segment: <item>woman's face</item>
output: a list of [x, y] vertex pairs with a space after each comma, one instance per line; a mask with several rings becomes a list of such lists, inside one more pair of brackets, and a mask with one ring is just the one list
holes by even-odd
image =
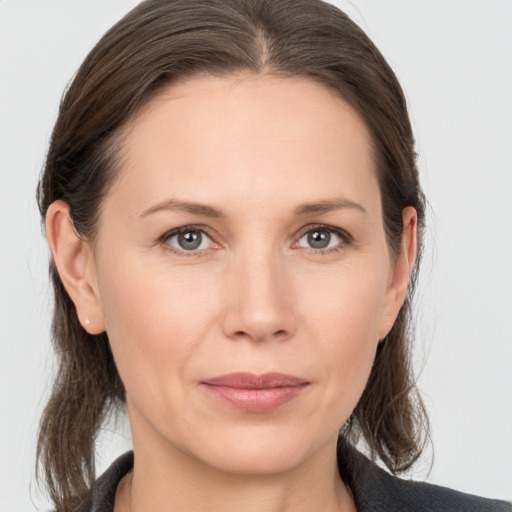
[[[159, 455], [174, 453], [214, 468], [245, 473], [283, 471], [333, 446], [339, 429], [356, 405], [367, 381], [379, 339], [388, 333], [402, 304], [415, 246], [408, 242], [396, 261], [390, 256], [383, 228], [380, 194], [366, 127], [357, 114], [329, 90], [310, 81], [242, 74], [223, 78], [199, 77], [171, 87], [136, 116], [126, 131], [121, 172], [103, 205], [97, 241], [89, 264], [92, 287], [97, 297], [97, 309], [88, 312], [92, 326], [106, 328], [125, 388], [135, 448]], [[406, 236], [414, 236], [414, 212], [405, 211]]]

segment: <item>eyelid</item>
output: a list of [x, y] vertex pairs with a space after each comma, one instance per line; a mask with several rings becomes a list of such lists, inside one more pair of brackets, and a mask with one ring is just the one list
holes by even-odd
[[295, 240], [294, 245], [298, 244], [299, 240], [310, 231], [314, 231], [315, 229], [328, 231], [333, 233], [341, 239], [342, 243], [334, 247], [327, 248], [321, 249], [300, 247], [303, 249], [310, 251], [314, 253], [327, 254], [331, 252], [335, 252], [341, 249], [345, 246], [353, 242], [353, 238], [352, 235], [343, 229], [329, 225], [323, 224], [312, 224], [301, 229], [299, 233], [296, 237], [296, 242]]
[[[200, 256], [211, 250], [215, 250], [223, 246], [215, 240], [215, 236], [210, 228], [204, 225], [184, 225], [168, 231], [162, 235], [159, 239], [160, 244], [167, 250], [175, 254], [188, 257]], [[352, 243], [353, 239], [352, 235], [343, 229], [329, 225], [323, 224], [312, 224], [302, 228], [294, 238], [293, 246], [297, 246], [299, 241], [305, 234], [316, 229], [321, 230], [325, 230], [333, 233], [343, 241], [334, 247], [319, 249], [313, 248], [297, 247], [313, 253], [327, 254], [338, 251], [348, 244]], [[172, 237], [187, 231], [198, 231], [207, 236], [216, 247], [190, 251], [182, 250], [168, 244], [167, 241]]]
[[[216, 241], [211, 229], [203, 225], [185, 225], [170, 230], [163, 234], [158, 240], [165, 250], [169, 251], [180, 256], [190, 257], [199, 256], [211, 250], [215, 250], [222, 246]], [[206, 249], [202, 249], [189, 251], [183, 250], [168, 244], [168, 240], [174, 236], [187, 231], [197, 231], [207, 236], [216, 247], [214, 248], [210, 247]]]

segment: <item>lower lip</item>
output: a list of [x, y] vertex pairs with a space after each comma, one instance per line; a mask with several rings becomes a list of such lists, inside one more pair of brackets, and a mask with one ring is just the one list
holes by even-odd
[[204, 383], [202, 384], [211, 395], [241, 410], [253, 412], [268, 412], [277, 409], [290, 401], [299, 395], [308, 385], [307, 383], [299, 385], [268, 388], [248, 389], [214, 385]]

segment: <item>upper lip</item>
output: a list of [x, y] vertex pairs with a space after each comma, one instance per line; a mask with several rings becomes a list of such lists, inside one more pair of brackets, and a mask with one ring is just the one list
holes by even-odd
[[307, 380], [297, 377], [280, 373], [269, 373], [258, 375], [250, 373], [239, 372], [213, 377], [202, 382], [205, 384], [216, 386], [223, 386], [242, 389], [257, 389], [272, 388], [290, 386], [296, 386], [308, 384]]

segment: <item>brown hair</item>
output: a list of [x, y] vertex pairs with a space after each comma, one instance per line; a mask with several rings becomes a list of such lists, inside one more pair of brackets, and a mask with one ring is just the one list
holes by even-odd
[[[41, 214], [44, 220], [49, 205], [60, 198], [69, 204], [73, 223], [79, 234], [93, 241], [102, 202], [117, 174], [121, 129], [140, 108], [171, 83], [204, 73], [221, 76], [241, 70], [287, 77], [306, 77], [337, 92], [362, 116], [371, 134], [382, 199], [385, 230], [390, 250], [396, 254], [402, 242], [402, 209], [412, 205], [418, 213], [418, 257], [405, 302], [389, 335], [379, 346], [367, 386], [343, 435], [352, 442], [362, 436], [374, 457], [378, 456], [394, 473], [407, 469], [419, 458], [427, 423], [422, 405], [415, 391], [410, 363], [411, 303], [419, 260], [424, 219], [424, 200], [418, 180], [413, 138], [404, 95], [392, 70], [364, 32], [337, 8], [319, 0], [145, 0], [105, 34], [85, 59], [63, 98], [37, 194]], [[38, 460], [58, 512], [73, 510], [86, 493], [95, 477], [94, 464], [95, 437], [107, 414], [125, 402], [125, 392], [111, 353], [107, 334], [89, 335], [81, 326], [72, 303], [51, 261], [50, 274], [56, 297], [52, 333], [60, 364], [50, 399], [41, 421], [38, 446]]]

